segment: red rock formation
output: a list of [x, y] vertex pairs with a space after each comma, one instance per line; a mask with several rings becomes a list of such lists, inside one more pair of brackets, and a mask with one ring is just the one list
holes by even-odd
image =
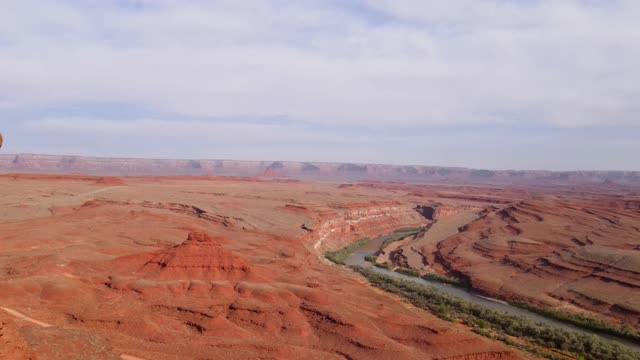
[[[416, 205], [440, 201], [424, 195], [413, 196], [399, 183], [387, 188], [371, 187], [338, 188], [334, 183], [294, 183], [243, 178], [187, 177], [125, 178], [127, 186], [91, 193], [95, 188], [96, 177], [79, 178], [75, 176], [22, 178], [18, 175], [0, 178], [0, 194], [2, 198], [0, 229], [0, 305], [52, 326], [45, 327], [8, 313], [11, 322], [0, 316], [9, 349], [44, 358], [71, 358], [75, 349], [81, 357], [114, 358], [129, 355], [145, 359], [206, 358], [242, 359], [268, 357], [287, 359], [372, 359], [476, 358], [515, 359], [524, 358], [517, 350], [474, 334], [460, 326], [448, 323], [399, 301], [396, 297], [371, 289], [361, 277], [345, 269], [324, 264], [313, 247], [321, 236], [326, 234], [327, 246], [338, 246], [362, 236], [374, 236], [403, 227], [423, 224], [428, 221], [414, 210]], [[413, 187], [423, 195], [438, 192], [426, 187]], [[589, 260], [589, 254], [581, 254], [580, 261]]]
[[493, 211], [465, 227], [463, 232], [440, 243], [437, 255], [447, 269], [451, 269], [468, 278], [473, 286], [494, 296], [512, 299], [519, 299], [547, 305], [571, 304], [636, 325], [640, 324], [640, 254], [638, 246], [640, 242], [640, 212], [624, 210], [627, 200], [604, 205], [600, 200], [563, 199], [565, 200], [530, 200]]
[[399, 228], [423, 226], [429, 221], [417, 211], [414, 206], [409, 206], [391, 202], [390, 203], [360, 204], [355, 204], [343, 209], [337, 209], [334, 213], [325, 215], [321, 225], [317, 226], [318, 230], [315, 234], [322, 249], [332, 250], [340, 248], [353, 241], [363, 237], [374, 237], [391, 232]]
[[214, 238], [204, 232], [191, 232], [185, 242], [170, 249], [157, 252], [148, 255], [138, 256], [143, 259], [150, 256], [138, 273], [141, 278], [154, 278], [167, 280], [176, 279], [234, 280], [233, 281], [246, 279], [251, 273], [251, 269], [246, 260], [224, 249], [222, 245], [223, 240], [219, 238]]

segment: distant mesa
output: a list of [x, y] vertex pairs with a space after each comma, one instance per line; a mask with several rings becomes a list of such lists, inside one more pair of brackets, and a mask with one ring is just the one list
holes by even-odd
[[358, 172], [362, 173], [367, 171], [367, 167], [366, 165], [348, 164], [340, 164], [338, 167], [338, 172]]
[[511, 170], [513, 171], [508, 171], [507, 174], [512, 177], [522, 177], [526, 176], [526, 172], [524, 171], [515, 171]]
[[490, 170], [486, 170], [480, 169], [482, 170], [472, 170], [470, 174], [470, 177], [474, 179], [490, 178], [494, 176], [495, 172]]
[[414, 175], [420, 174], [419, 173], [419, 171], [413, 166], [404, 166], [400, 168], [399, 167], [398, 171], [403, 174]]
[[328, 163], [265, 161], [244, 161], [211, 159], [189, 160], [104, 158], [93, 157], [63, 156], [28, 154], [0, 154], [0, 173], [68, 173], [101, 176], [162, 176], [195, 175], [239, 176], [250, 177], [265, 176], [275, 178], [283, 177], [300, 180], [305, 179], [339, 181], [373, 181], [462, 184], [490, 184], [499, 185], [508, 184], [531, 185], [578, 185], [583, 184], [601, 186], [605, 180], [615, 181], [618, 186], [640, 185], [640, 171], [562, 171], [495, 170], [415, 165], [396, 165], [380, 164], [370, 165], [354, 163]]
[[262, 175], [267, 176], [276, 177], [281, 175], [280, 170], [284, 169], [284, 164], [281, 162], [277, 161], [272, 163], [264, 170], [264, 171]]
[[282, 169], [284, 166], [282, 162], [276, 161], [277, 162], [273, 162], [269, 167], [269, 169], [275, 170], [276, 169]]
[[570, 177], [570, 173], [566, 172], [558, 172], [552, 174], [551, 177], [554, 180], [569, 180]]
[[319, 167], [313, 164], [309, 163], [304, 163], [302, 167], [302, 171], [307, 172], [318, 171], [319, 169]]
[[437, 170], [437, 174], [441, 176], [446, 176], [450, 174], [451, 172], [452, 171], [446, 168], [440, 168]]

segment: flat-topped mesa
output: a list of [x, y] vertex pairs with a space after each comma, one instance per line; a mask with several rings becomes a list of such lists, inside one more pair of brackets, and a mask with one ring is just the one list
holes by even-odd
[[[128, 176], [155, 175], [163, 176], [174, 175], [260, 176], [337, 181], [387, 181], [415, 183], [466, 184], [564, 185], [587, 185], [616, 191], [620, 186], [640, 186], [640, 171], [573, 171], [572, 172], [493, 170], [429, 166], [414, 166], [375, 164], [331, 163], [321, 163], [274, 161], [202, 160], [104, 158], [26, 154], [0, 154], [0, 173], [30, 172], [49, 173], [77, 173], [97, 175]], [[492, 196], [481, 196], [465, 195], [466, 198], [478, 201], [491, 201]], [[454, 198], [458, 198], [457, 194], [450, 194]]]
[[223, 239], [211, 236], [203, 232], [191, 232], [186, 241], [169, 249], [157, 252], [151, 254], [151, 258], [146, 262], [141, 270], [145, 278], [174, 279], [196, 279], [219, 280], [242, 280], [248, 277], [252, 270], [250, 266], [245, 259], [225, 249], [222, 245]]

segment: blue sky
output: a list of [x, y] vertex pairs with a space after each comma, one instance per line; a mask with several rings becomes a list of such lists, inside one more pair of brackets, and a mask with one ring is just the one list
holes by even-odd
[[46, 0], [0, 1], [0, 129], [6, 136], [2, 153], [34, 153], [163, 158], [219, 158], [273, 160], [328, 161], [467, 166], [477, 168], [574, 170], [579, 169], [640, 170], [640, 2], [633, 0], [546, 0], [461, 0], [439, 1], [415, 0], [247, 0], [243, 1], [163, 0]]

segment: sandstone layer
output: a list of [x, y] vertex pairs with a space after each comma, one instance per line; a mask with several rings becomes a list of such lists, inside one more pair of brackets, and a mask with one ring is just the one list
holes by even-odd
[[[466, 201], [437, 195], [465, 195], [449, 187], [399, 187], [370, 184], [343, 187], [338, 184], [244, 178], [150, 177], [35, 176], [17, 175], [0, 176], [0, 356], [7, 358], [67, 359], [72, 357], [110, 359], [301, 359], [518, 359], [526, 357], [516, 350], [488, 340], [400, 301], [395, 297], [369, 287], [362, 278], [349, 270], [326, 264], [319, 255], [363, 236], [374, 236], [402, 227], [425, 225], [432, 221], [415, 208], [441, 200], [457, 206]], [[522, 190], [509, 190], [499, 195], [511, 199], [527, 196]], [[498, 199], [496, 190], [487, 190], [484, 195]]]
[[551, 307], [639, 327], [640, 323], [640, 194], [633, 188], [610, 188], [606, 187], [566, 188], [541, 187], [501, 189], [484, 188], [467, 195], [465, 188], [459, 188], [458, 194], [441, 191], [433, 193], [408, 185], [394, 185], [395, 189], [408, 191], [435, 199], [430, 205], [434, 218], [421, 233], [389, 246], [378, 259], [378, 262], [392, 261], [396, 266], [411, 268], [424, 273], [433, 273], [458, 277], [477, 290], [490, 296], [512, 301], [523, 301], [540, 307]]

